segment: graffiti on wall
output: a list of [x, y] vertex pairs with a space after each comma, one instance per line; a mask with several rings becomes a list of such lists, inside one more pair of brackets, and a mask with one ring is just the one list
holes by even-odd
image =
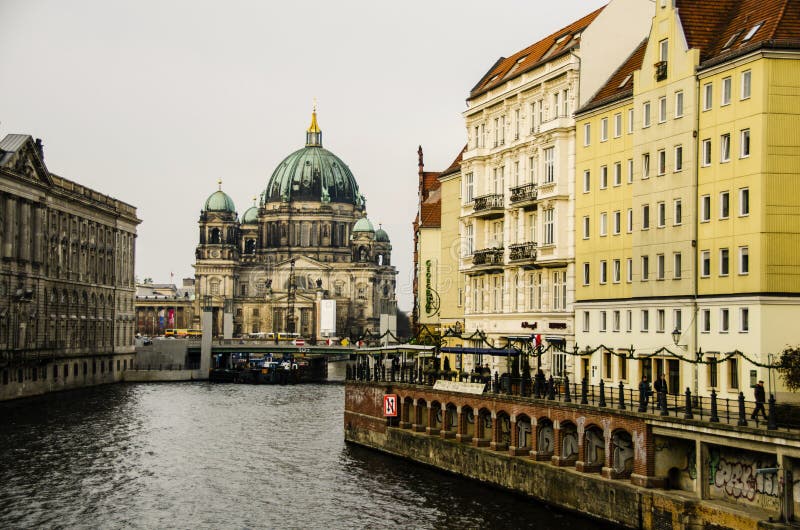
[[530, 447], [530, 442], [531, 426], [530, 422], [522, 420], [517, 422], [518, 436], [518, 447]]
[[585, 442], [586, 463], [591, 464], [605, 464], [605, 440], [602, 435], [602, 432], [597, 428], [590, 428], [586, 433], [585, 438]]
[[776, 463], [766, 463], [759, 460], [752, 460], [745, 457], [738, 458], [722, 457], [718, 450], [711, 450], [709, 460], [710, 474], [709, 481], [716, 488], [727, 496], [739, 500], [754, 501], [759, 494], [770, 497], [778, 497], [780, 493], [780, 486], [777, 473], [756, 473], [757, 469], [776, 467]]
[[613, 461], [612, 465], [614, 470], [618, 473], [628, 473], [633, 470], [634, 454], [633, 441], [630, 434], [624, 431], [617, 431], [612, 437], [613, 457]]
[[552, 454], [554, 449], [554, 431], [552, 425], [546, 424], [539, 428], [537, 440], [537, 452], [545, 454]]

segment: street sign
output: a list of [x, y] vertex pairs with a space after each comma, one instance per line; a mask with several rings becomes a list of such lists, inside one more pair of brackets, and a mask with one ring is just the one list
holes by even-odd
[[305, 345], [305, 340], [299, 338], [294, 340], [294, 345], [298, 347], [306, 346]]
[[384, 396], [384, 407], [383, 405], [384, 412], [384, 416], [389, 417], [397, 417], [397, 399], [398, 399], [396, 394], [389, 394]]

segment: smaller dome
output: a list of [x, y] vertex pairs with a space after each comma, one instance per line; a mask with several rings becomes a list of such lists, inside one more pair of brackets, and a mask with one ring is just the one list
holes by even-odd
[[379, 228], [375, 233], [377, 243], [378, 242], [384, 242], [389, 243], [390, 241], [389, 237], [387, 232], [381, 228]]
[[209, 211], [226, 212], [235, 213], [235, 206], [231, 198], [227, 194], [220, 190], [219, 190], [210, 195], [205, 203], [204, 210]]
[[256, 224], [258, 221], [258, 208], [254, 206], [248, 209], [244, 214], [242, 218], [242, 224]]
[[357, 221], [354, 226], [352, 230], [353, 233], [360, 232], [365, 232], [374, 233], [375, 231], [371, 222], [365, 217], [363, 217]]

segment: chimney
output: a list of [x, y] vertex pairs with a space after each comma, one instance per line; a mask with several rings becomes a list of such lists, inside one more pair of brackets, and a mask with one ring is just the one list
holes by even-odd
[[42, 140], [40, 138], [36, 138], [35, 141], [35, 146], [40, 160], [44, 161], [43, 146]]

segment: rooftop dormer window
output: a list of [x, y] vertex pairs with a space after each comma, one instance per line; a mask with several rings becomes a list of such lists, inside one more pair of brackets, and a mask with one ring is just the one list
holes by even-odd
[[761, 27], [763, 26], [764, 22], [762, 21], [752, 27], [745, 35], [742, 40], [742, 44], [750, 40]]
[[737, 39], [742, 33], [741, 29], [740, 31], [735, 32], [728, 40], [723, 47], [723, 49], [726, 49], [732, 46]]

